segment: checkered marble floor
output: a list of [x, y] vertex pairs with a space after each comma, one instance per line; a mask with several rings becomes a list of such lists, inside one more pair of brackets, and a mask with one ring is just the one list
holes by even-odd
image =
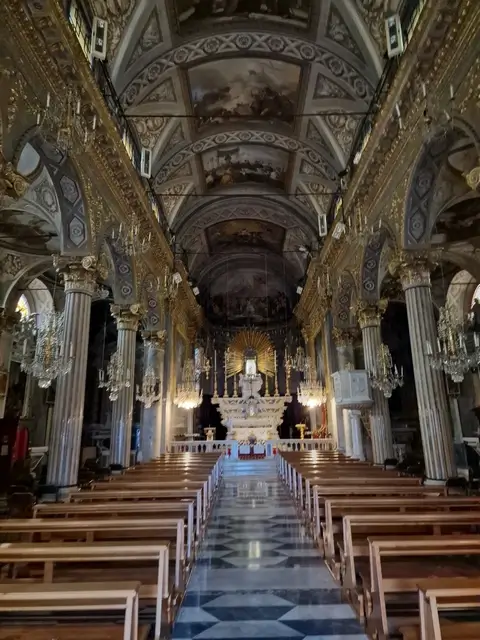
[[208, 526], [206, 537], [190, 580], [188, 590], [173, 630], [174, 640], [245, 640], [249, 639], [314, 640], [367, 640], [350, 607], [341, 601], [340, 592], [297, 517], [292, 501], [277, 477], [274, 462], [269, 460], [252, 461], [229, 461], [226, 465], [224, 485]]

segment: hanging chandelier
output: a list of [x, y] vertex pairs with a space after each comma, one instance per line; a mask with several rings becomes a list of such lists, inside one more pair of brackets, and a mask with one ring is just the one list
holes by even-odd
[[68, 373], [71, 369], [73, 361], [72, 345], [70, 344], [68, 355], [64, 351], [64, 313], [52, 311], [41, 315], [39, 324], [34, 328], [34, 320], [28, 320], [20, 329], [24, 339], [21, 363], [21, 370], [38, 379], [39, 388], [48, 388], [57, 377]]
[[193, 359], [187, 359], [185, 362], [182, 373], [182, 380], [181, 384], [177, 385], [176, 394], [174, 400], [174, 404], [180, 408], [187, 410], [191, 410], [197, 407], [201, 404], [202, 398], [195, 370], [195, 363]]
[[209, 377], [211, 369], [211, 364], [210, 359], [206, 356], [204, 347], [197, 347], [195, 350], [195, 372], [197, 380], [202, 374], [205, 374], [206, 380], [209, 380]]
[[298, 400], [300, 403], [308, 408], [315, 408], [323, 405], [326, 401], [326, 393], [325, 389], [318, 380], [317, 376], [315, 372], [310, 357], [305, 357], [304, 380], [299, 384], [298, 395]]
[[125, 370], [123, 360], [118, 351], [115, 351], [110, 358], [107, 367], [106, 374], [102, 368], [99, 372], [99, 379], [98, 388], [104, 388], [108, 391], [110, 401], [114, 402], [118, 400], [121, 390], [131, 387], [131, 373], [129, 368]]
[[399, 374], [398, 367], [393, 365], [391, 354], [388, 346], [382, 343], [378, 348], [376, 361], [374, 366], [373, 371], [369, 372], [372, 387], [380, 390], [386, 398], [391, 398], [394, 389], [403, 386], [404, 382], [403, 373], [403, 366]]
[[147, 409], [152, 407], [154, 403], [161, 399], [161, 395], [159, 391], [159, 380], [155, 373], [154, 369], [152, 365], [148, 365], [144, 371], [141, 387], [137, 384], [136, 400], [142, 402]]
[[141, 226], [136, 214], [133, 214], [130, 221], [129, 225], [120, 224], [117, 232], [113, 229], [111, 236], [113, 245], [118, 252], [126, 256], [130, 257], [143, 254], [149, 250], [151, 246], [151, 233], [146, 237], [141, 235]]
[[353, 223], [352, 221], [352, 217], [348, 218], [348, 222], [345, 237], [347, 243], [351, 245], [358, 244], [362, 247], [364, 247], [373, 240], [378, 240], [381, 230], [381, 221], [380, 219], [377, 226], [372, 225], [368, 225], [366, 214], [363, 219], [359, 211], [353, 217]]
[[480, 367], [480, 339], [479, 334], [473, 332], [473, 352], [469, 353], [467, 328], [453, 308], [449, 304], [439, 309], [439, 319], [437, 325], [438, 336], [435, 350], [430, 342], [426, 341], [426, 352], [433, 370], [443, 370], [446, 375], [450, 376], [455, 383], [462, 383], [465, 373], [472, 369]]

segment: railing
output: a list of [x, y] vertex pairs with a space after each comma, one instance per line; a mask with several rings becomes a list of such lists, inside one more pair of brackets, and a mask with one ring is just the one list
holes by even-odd
[[[236, 459], [240, 455], [249, 453], [250, 449], [250, 444], [241, 444], [235, 440], [214, 440], [210, 441], [191, 441], [171, 442], [168, 448], [170, 453], [211, 453], [217, 451], [224, 452], [229, 458]], [[254, 454], [264, 454], [268, 457], [272, 457], [279, 451], [329, 451], [335, 449], [335, 443], [333, 439], [309, 439], [305, 440], [297, 439], [279, 439], [266, 441], [264, 444], [254, 444]]]
[[[104, 99], [105, 104], [118, 131], [126, 150], [135, 169], [139, 172], [141, 161], [141, 149], [136, 135], [124, 113], [123, 108], [111, 80], [106, 64], [102, 60], [92, 58], [89, 52], [91, 36], [91, 16], [87, 16], [76, 0], [72, 0], [65, 4], [65, 14], [76, 36], [89, 63], [93, 77]], [[147, 192], [153, 211], [164, 233], [169, 236], [169, 226], [161, 205], [153, 189], [153, 183], [152, 179], [141, 178], [148, 184]]]

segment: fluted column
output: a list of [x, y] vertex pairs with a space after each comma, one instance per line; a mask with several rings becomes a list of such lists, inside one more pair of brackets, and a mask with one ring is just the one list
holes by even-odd
[[[316, 363], [315, 340], [311, 333], [311, 327], [306, 324], [302, 330], [302, 335], [304, 339], [306, 347], [306, 354], [310, 359], [312, 371], [316, 372]], [[318, 420], [317, 419], [317, 408], [309, 408], [310, 426], [310, 431], [312, 432], [316, 430]]]
[[168, 447], [172, 437], [172, 424], [174, 417], [175, 406], [173, 402], [176, 390], [175, 341], [174, 322], [173, 320], [175, 308], [174, 303], [170, 301], [165, 317], [166, 335], [166, 339], [164, 361], [164, 366], [163, 403], [162, 410], [164, 429], [162, 430], [161, 445], [160, 449], [162, 453], [168, 451]]
[[141, 309], [139, 305], [122, 306], [118, 305], [111, 305], [111, 311], [117, 323], [117, 351], [123, 364], [125, 375], [130, 377], [130, 387], [124, 387], [119, 391], [118, 398], [113, 404], [112, 411], [112, 424], [110, 448], [110, 464], [120, 465], [124, 467], [130, 467], [130, 458], [134, 396], [134, 380], [136, 345], [136, 336], [141, 315]]
[[[386, 459], [393, 457], [393, 442], [389, 408], [387, 400], [379, 389], [372, 389], [373, 404], [370, 411], [370, 418], [373, 460], [374, 464], [383, 464]], [[357, 308], [358, 319], [362, 332], [365, 369], [370, 372], [375, 371], [378, 348], [382, 344], [380, 326], [381, 318], [387, 306], [387, 301], [382, 300], [377, 303], [372, 303], [364, 301], [359, 301]]]
[[[353, 349], [354, 331], [347, 329], [342, 329], [335, 327], [332, 331], [332, 336], [336, 349], [338, 369], [340, 371], [350, 368], [354, 368], [354, 353]], [[344, 421], [344, 411], [342, 407], [338, 407], [332, 393], [332, 408], [335, 412], [338, 449], [341, 451], [346, 451], [346, 437], [350, 437], [350, 446], [351, 444], [351, 433], [346, 433], [346, 431], [351, 432], [349, 421]]]
[[443, 480], [456, 474], [453, 445], [453, 434], [448, 406], [444, 373], [433, 369], [426, 354], [426, 342], [436, 346], [437, 332], [431, 296], [430, 267], [426, 259], [406, 255], [396, 264], [396, 271], [400, 277], [405, 294], [415, 381], [426, 474], [427, 478], [432, 481]]
[[61, 375], [57, 380], [55, 401], [49, 445], [47, 479], [47, 484], [59, 487], [61, 493], [67, 493], [77, 482], [83, 421], [91, 307], [97, 274], [94, 259], [89, 257], [67, 266], [64, 273], [65, 293], [64, 318], [64, 353], [72, 352], [73, 358], [71, 370], [65, 375]]
[[158, 380], [158, 394], [160, 397], [150, 408], [144, 407], [142, 413], [141, 436], [141, 449], [143, 462], [146, 462], [154, 458], [159, 456], [162, 451], [161, 446], [164, 428], [163, 393], [164, 360], [166, 331], [145, 331], [142, 335], [145, 341], [146, 346], [145, 361], [145, 368], [152, 367]]
[[4, 417], [7, 396], [9, 383], [9, 374], [13, 344], [13, 340], [14, 328], [16, 324], [20, 319], [20, 314], [16, 313], [9, 315], [4, 310], [0, 317], [0, 418]]

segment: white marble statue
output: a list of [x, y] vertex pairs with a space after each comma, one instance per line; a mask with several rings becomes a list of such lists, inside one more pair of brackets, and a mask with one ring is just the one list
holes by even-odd
[[241, 390], [242, 398], [247, 399], [253, 396], [255, 398], [259, 398], [261, 389], [263, 385], [263, 381], [262, 377], [259, 373], [253, 377], [240, 374], [239, 379], [239, 386]]

